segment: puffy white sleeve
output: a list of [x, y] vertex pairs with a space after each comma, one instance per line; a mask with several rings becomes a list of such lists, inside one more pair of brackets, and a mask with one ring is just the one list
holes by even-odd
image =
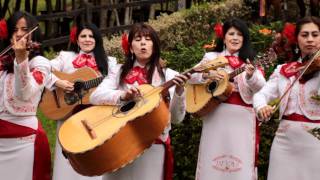
[[256, 111], [257, 111], [261, 108], [267, 105], [268, 103], [269, 102], [279, 97], [278, 84], [280, 73], [281, 65], [279, 65], [270, 77], [268, 81], [266, 83], [253, 97], [253, 106]]
[[120, 96], [125, 92], [119, 89], [120, 76], [121, 70], [121, 66], [123, 66], [119, 64], [114, 67], [115, 68], [110, 69], [110, 70], [107, 77], [105, 77], [101, 84], [91, 93], [90, 98], [90, 103], [94, 105], [115, 105], [120, 104]]
[[[170, 104], [171, 122], [174, 123], [179, 123], [184, 119], [186, 110], [186, 104], [185, 91], [179, 96], [175, 91], [175, 86], [174, 86], [169, 89], [169, 91], [171, 99]], [[179, 73], [170, 69], [167, 69], [166, 72], [166, 79], [167, 81], [174, 78], [176, 74], [177, 76]]]
[[26, 101], [35, 96], [40, 92], [38, 91], [43, 91], [44, 85], [48, 80], [48, 79], [50, 72], [50, 66], [49, 61], [45, 58], [41, 56], [35, 56], [29, 63], [28, 59], [25, 60], [19, 64], [15, 61], [14, 62], [15, 87], [15, 95], [22, 100]]

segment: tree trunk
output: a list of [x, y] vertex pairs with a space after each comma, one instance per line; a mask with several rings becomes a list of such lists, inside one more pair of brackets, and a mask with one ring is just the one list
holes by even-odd
[[[101, 9], [100, 12], [100, 21], [99, 25], [100, 23], [100, 28], [107, 28], [108, 11], [108, 10]], [[103, 0], [101, 1], [100, 2], [100, 6], [103, 6], [108, 4], [108, 2], [109, 1]]]

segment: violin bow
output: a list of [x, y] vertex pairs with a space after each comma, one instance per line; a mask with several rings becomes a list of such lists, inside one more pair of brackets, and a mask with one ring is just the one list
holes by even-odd
[[[30, 31], [25, 34], [19, 39], [17, 41], [21, 40], [21, 39], [26, 37], [30, 35], [32, 33], [39, 28], [38, 24], [37, 26], [33, 27]], [[2, 51], [1, 50], [0, 56], [2, 56], [8, 52], [12, 47], [13, 45], [12, 44], [10, 45]]]

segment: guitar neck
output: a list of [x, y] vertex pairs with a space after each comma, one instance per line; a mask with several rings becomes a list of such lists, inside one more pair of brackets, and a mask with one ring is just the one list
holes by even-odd
[[232, 79], [236, 76], [243, 72], [244, 70], [245, 72], [245, 66], [238, 68], [234, 70], [234, 71], [229, 74], [230, 79]]
[[102, 76], [97, 78], [84, 82], [84, 88], [86, 89], [90, 89], [96, 87], [103, 81], [104, 77], [105, 76]]
[[[170, 80], [166, 82], [162, 85], [163, 89], [162, 91], [167, 90], [174, 85], [175, 85], [173, 81], [173, 79]], [[193, 73], [198, 72], [192, 68], [190, 69], [189, 69], [182, 73], [182, 75], [185, 75], [189, 73]]]

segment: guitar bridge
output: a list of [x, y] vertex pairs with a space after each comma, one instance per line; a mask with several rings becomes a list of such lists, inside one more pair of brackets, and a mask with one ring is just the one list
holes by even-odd
[[92, 139], [96, 139], [97, 138], [96, 134], [93, 129], [88, 123], [86, 120], [81, 120], [81, 122], [85, 128], [91, 138]]

